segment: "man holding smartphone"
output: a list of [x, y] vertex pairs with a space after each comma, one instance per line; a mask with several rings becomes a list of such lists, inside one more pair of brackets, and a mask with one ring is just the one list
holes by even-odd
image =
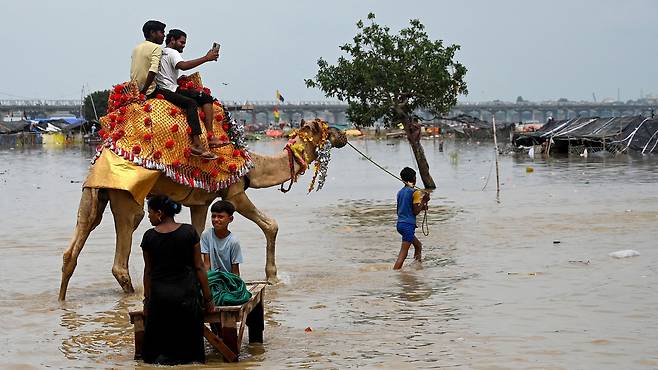
[[205, 116], [204, 122], [208, 136], [209, 147], [213, 148], [223, 145], [218, 138], [212, 135], [213, 131], [212, 123], [214, 118], [212, 105], [215, 99], [205, 92], [185, 89], [178, 87], [179, 70], [188, 70], [210, 61], [216, 61], [219, 56], [219, 45], [215, 43], [205, 56], [187, 61], [183, 60], [181, 54], [186, 45], [186, 33], [177, 29], [171, 29], [165, 38], [166, 46], [163, 50], [158, 73], [156, 77], [157, 88], [156, 93], [160, 93], [167, 100], [186, 111], [188, 123], [192, 130], [192, 144], [191, 149], [192, 155], [200, 156], [206, 159], [216, 159], [215, 155], [202, 145], [199, 136], [202, 132], [196, 107], [202, 107]]

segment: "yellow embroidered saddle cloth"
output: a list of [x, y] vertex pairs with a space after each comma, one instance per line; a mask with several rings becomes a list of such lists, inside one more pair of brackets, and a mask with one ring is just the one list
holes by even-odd
[[[253, 165], [249, 153], [244, 145], [243, 128], [230, 120], [223, 106], [217, 101], [213, 103], [213, 133], [221, 141], [228, 144], [210, 150], [216, 155], [218, 159], [211, 160], [192, 155], [190, 132], [185, 112], [160, 96], [146, 100], [133, 83], [124, 83], [114, 87], [109, 97], [108, 106], [108, 114], [100, 119], [102, 129], [98, 132], [103, 137], [92, 164], [101, 157], [104, 151], [111, 151], [126, 160], [150, 170], [158, 170], [179, 184], [212, 192], [229, 186], [246, 174]], [[195, 73], [178, 84], [189, 89], [208, 90], [202, 86], [199, 74]], [[203, 145], [207, 147], [207, 136], [204, 125], [200, 124], [203, 131], [201, 138]], [[204, 114], [199, 108], [200, 121], [203, 122]]]

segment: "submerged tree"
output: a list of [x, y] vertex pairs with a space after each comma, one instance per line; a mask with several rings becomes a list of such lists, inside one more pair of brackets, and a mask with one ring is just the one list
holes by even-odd
[[376, 25], [374, 13], [370, 13], [367, 18], [370, 24], [366, 26], [362, 20], [357, 23], [358, 32], [352, 42], [339, 47], [347, 56], [340, 56], [336, 65], [331, 65], [321, 57], [318, 61], [319, 70], [314, 79], [305, 80], [307, 87], [317, 87], [329, 97], [334, 97], [349, 104], [347, 111], [348, 118], [357, 125], [372, 126], [378, 119], [388, 126], [402, 123], [415, 157], [424, 186], [429, 189], [436, 189], [420, 140], [420, 126], [414, 123], [414, 112], [420, 110], [431, 113], [436, 116], [447, 113], [457, 102], [457, 96], [468, 92], [464, 78], [467, 68], [452, 59], [460, 45], [444, 46], [442, 40], [430, 40], [420, 20], [410, 20], [410, 26], [401, 30], [398, 34], [391, 34], [389, 27]]
[[[110, 90], [104, 90], [100, 91], [96, 91], [86, 96], [84, 100], [84, 106], [83, 110], [84, 118], [88, 120], [94, 120], [103, 116], [107, 114], [108, 106], [108, 101]], [[93, 104], [91, 103], [93, 98]]]

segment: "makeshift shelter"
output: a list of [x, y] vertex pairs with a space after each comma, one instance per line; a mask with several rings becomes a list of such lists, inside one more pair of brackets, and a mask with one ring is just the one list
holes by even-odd
[[30, 132], [31, 123], [30, 121], [20, 120], [21, 121], [0, 122], [0, 134], [11, 134], [21, 132]]
[[521, 134], [514, 137], [514, 145], [519, 146], [543, 145], [546, 152], [581, 153], [586, 149], [590, 152], [594, 152], [603, 150], [613, 153], [625, 152], [629, 150], [645, 153], [658, 153], [658, 119], [648, 118], [640, 116], [632, 116], [628, 117], [609, 117], [605, 118], [593, 117], [581, 117], [564, 120], [551, 120], [540, 129], [534, 132]]
[[30, 130], [33, 126], [31, 121], [20, 120], [22, 121], [0, 122], [0, 147], [15, 147], [33, 145], [41, 143], [41, 135]]
[[[493, 138], [493, 126], [491, 122], [484, 121], [478, 118], [463, 114], [462, 114], [457, 116], [449, 118], [442, 118], [440, 121], [441, 132], [454, 134], [456, 138], [476, 139], [480, 140]], [[514, 123], [496, 122], [496, 132], [499, 140], [509, 140], [511, 133], [514, 128]]]

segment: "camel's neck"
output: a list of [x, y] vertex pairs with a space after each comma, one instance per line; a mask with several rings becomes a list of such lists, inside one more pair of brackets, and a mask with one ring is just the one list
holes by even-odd
[[[288, 151], [284, 150], [280, 154], [273, 156], [266, 156], [251, 152], [250, 154], [255, 166], [248, 174], [250, 182], [250, 187], [255, 188], [264, 188], [279, 185], [291, 179], [290, 161]], [[299, 164], [294, 161], [294, 170], [296, 174], [301, 168]]]

